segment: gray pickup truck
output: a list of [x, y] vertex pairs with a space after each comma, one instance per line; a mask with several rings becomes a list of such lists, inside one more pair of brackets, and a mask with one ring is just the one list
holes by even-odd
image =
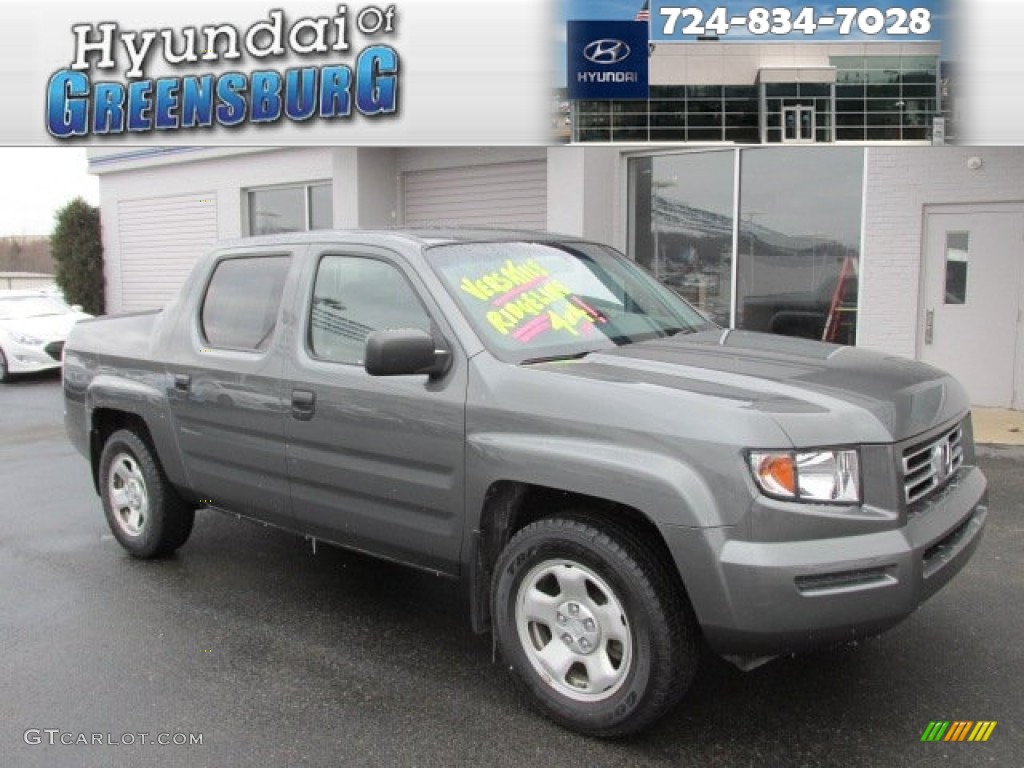
[[854, 348], [718, 328], [614, 249], [587, 241], [536, 233], [479, 231], [307, 232], [228, 243], [200, 259], [175, 299], [162, 311], [82, 321], [72, 332], [65, 349], [64, 384], [67, 433], [88, 461], [110, 528], [124, 549], [141, 559], [170, 554], [186, 543], [198, 507], [230, 512], [463, 581], [475, 630], [492, 632], [501, 654], [538, 707], [556, 722], [586, 733], [611, 737], [639, 731], [683, 697], [704, 646], [746, 667], [772, 656], [879, 632], [905, 618], [965, 565], [979, 541], [987, 513], [986, 481], [976, 465], [968, 401], [955, 379], [926, 365]]

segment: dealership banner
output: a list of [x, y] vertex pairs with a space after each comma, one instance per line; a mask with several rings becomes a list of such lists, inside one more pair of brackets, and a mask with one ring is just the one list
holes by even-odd
[[165, 3], [17, 0], [5, 3], [0, 33], [0, 143], [11, 145], [260, 145], [311, 144], [404, 146], [415, 145], [536, 145], [566, 140], [551, 129], [566, 123], [559, 104], [567, 99], [642, 100], [654, 74], [646, 59], [662, 46], [719, 43], [882, 43], [900, 46], [923, 42], [941, 47], [943, 82], [956, 97], [946, 105], [961, 128], [959, 140], [974, 143], [1024, 143], [1024, 100], [1016, 98], [1024, 73], [1024, 4], [1014, 0], [892, 0], [884, 3], [802, 2], [631, 0], [317, 0], [284, 3], [267, 0], [218, 0]]

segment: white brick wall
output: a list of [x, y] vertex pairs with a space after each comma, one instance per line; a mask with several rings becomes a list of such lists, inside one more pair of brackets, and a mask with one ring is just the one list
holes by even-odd
[[[1024, 147], [923, 147], [887, 148], [868, 148], [866, 205], [864, 213], [865, 240], [861, 264], [860, 304], [858, 344], [911, 358], [916, 355], [923, 242], [924, 209], [926, 205], [983, 203], [1024, 201]], [[973, 157], [981, 158], [983, 164], [979, 170], [968, 169], [968, 160]]]

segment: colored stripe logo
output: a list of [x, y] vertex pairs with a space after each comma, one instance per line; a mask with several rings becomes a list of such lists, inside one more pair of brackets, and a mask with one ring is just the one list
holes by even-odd
[[998, 721], [930, 721], [921, 737], [921, 742], [961, 742], [965, 741], [976, 742], [988, 741]]

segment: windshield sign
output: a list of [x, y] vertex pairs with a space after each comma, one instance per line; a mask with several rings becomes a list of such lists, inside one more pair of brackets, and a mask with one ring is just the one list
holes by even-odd
[[525, 360], [576, 355], [598, 349], [707, 328], [711, 324], [689, 305], [638, 267], [605, 246], [587, 243], [533, 243], [516, 242], [455, 244], [432, 247], [427, 254], [463, 311], [493, 353], [504, 359]]

